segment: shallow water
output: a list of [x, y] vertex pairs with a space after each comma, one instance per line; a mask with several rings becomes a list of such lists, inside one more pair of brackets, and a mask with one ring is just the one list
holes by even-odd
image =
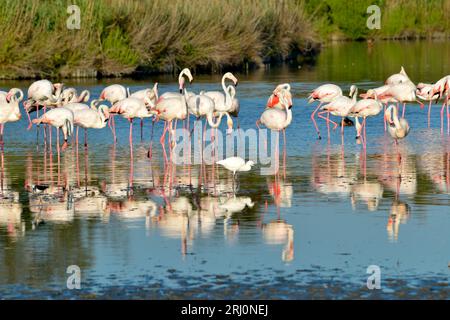
[[[404, 65], [413, 81], [431, 82], [449, 73], [449, 43], [377, 43], [372, 49], [363, 43], [344, 44], [324, 49], [314, 67], [283, 67], [237, 75], [240, 81], [237, 90], [241, 105], [239, 120], [241, 129], [253, 128], [275, 84], [290, 81], [294, 95], [293, 121], [287, 130], [287, 156], [277, 175], [262, 175], [258, 164], [251, 172], [238, 174], [236, 196], [232, 195], [232, 176], [217, 166], [164, 166], [159, 140], [163, 124], [155, 123], [152, 161], [147, 157], [151, 128], [150, 120], [144, 123], [144, 140], [140, 141], [139, 125], [135, 125], [133, 161], [128, 144], [128, 122], [117, 118], [118, 143], [114, 146], [109, 128], [89, 132], [89, 147], [71, 145], [61, 156], [59, 165], [55, 147], [49, 152], [43, 149], [41, 128], [39, 143], [36, 147], [36, 128], [26, 132], [27, 121], [25, 114], [20, 122], [6, 124], [4, 152], [1, 159], [0, 236], [0, 298], [7, 298], [284, 298], [429, 298], [448, 299], [450, 228], [450, 138], [440, 133], [439, 107], [434, 106], [430, 129], [426, 121], [426, 111], [413, 104], [408, 106], [406, 116], [412, 129], [397, 151], [390, 137], [384, 133], [382, 116], [368, 120], [368, 147], [366, 153], [356, 141], [354, 127], [346, 127], [343, 139], [337, 129], [328, 141], [326, 124], [319, 120], [324, 139], [318, 141], [309, 116], [314, 108], [306, 102], [307, 93], [323, 82], [335, 82], [347, 90], [353, 82], [362, 90], [381, 85], [384, 79]], [[95, 98], [108, 83], [121, 82], [133, 91], [159, 80], [161, 92], [177, 89], [174, 77], [164, 76], [144, 81], [118, 80], [67, 82], [68, 86], [89, 89]], [[190, 89], [194, 91], [218, 89], [219, 76], [198, 76]], [[381, 290], [368, 290], [366, 284], [370, 264], [381, 267]], [[70, 264], [81, 268], [81, 290], [69, 290], [66, 285]], [[1, 89], [16, 86], [25, 88], [30, 82], [1, 82]], [[45, 191], [33, 190], [35, 185], [48, 187]], [[225, 135], [225, 123], [220, 129]]]

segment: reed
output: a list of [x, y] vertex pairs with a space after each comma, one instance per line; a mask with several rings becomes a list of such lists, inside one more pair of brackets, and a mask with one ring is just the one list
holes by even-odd
[[[225, 67], [237, 67], [247, 64], [260, 64], [266, 60], [286, 58], [293, 51], [304, 50], [318, 42], [311, 19], [304, 9], [304, 1], [281, 0], [143, 0], [139, 1], [121, 0], [76, 0], [72, 1], [56, 0], [0, 0], [0, 78], [65, 77], [84, 75], [122, 76], [138, 72], [162, 72], [173, 71], [185, 66], [215, 70]], [[66, 11], [70, 4], [77, 4], [81, 10], [81, 29], [71, 30], [65, 26], [69, 15]]]

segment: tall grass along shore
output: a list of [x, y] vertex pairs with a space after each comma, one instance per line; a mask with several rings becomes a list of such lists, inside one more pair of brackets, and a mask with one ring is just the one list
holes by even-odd
[[[184, 66], [208, 69], [214, 71], [222, 67], [240, 67], [288, 57], [291, 53], [307, 51], [313, 45], [317, 43], [311, 21], [303, 7], [303, 1], [256, 0], [143, 0], [139, 1], [121, 0], [76, 0], [72, 1], [52, 0], [0, 0], [0, 77], [7, 78], [60, 76], [65, 77], [84, 76], [114, 76], [127, 75], [138, 72], [168, 72]], [[81, 12], [80, 30], [69, 30], [66, 24], [69, 15], [66, 10], [71, 3], [78, 5]]]
[[[185, 66], [198, 70], [219, 71], [224, 68], [244, 68], [274, 61], [281, 61], [299, 56], [315, 55], [320, 44], [331, 39], [401, 38], [430, 37], [449, 34], [450, 24], [450, 0], [322, 0], [143, 0], [139, 1], [123, 0], [72, 0], [0, 0], [0, 78], [71, 77], [119, 76], [155, 72], [171, 72]], [[372, 4], [380, 5], [382, 14], [381, 29], [370, 30], [366, 27], [367, 7]], [[74, 4], [80, 8], [80, 29], [67, 29], [68, 12], [67, 8]]]

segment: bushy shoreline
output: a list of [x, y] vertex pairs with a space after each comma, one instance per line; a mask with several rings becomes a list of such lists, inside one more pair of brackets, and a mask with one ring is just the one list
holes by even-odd
[[251, 66], [274, 60], [283, 60], [293, 53], [306, 51], [318, 44], [312, 24], [303, 7], [303, 1], [253, 0], [189, 0], [145, 0], [141, 1], [105, 0], [92, 1], [86, 0], [72, 1], [81, 8], [80, 30], [69, 30], [66, 25], [69, 15], [66, 11], [69, 1], [3, 0], [0, 6], [0, 78], [123, 76], [138, 73], [170, 72], [185, 66], [200, 70], [217, 71], [224, 67], [238, 68]]
[[[431, 1], [419, 0], [253, 0], [144, 0], [136, 1], [114, 0], [75, 0], [0, 0], [0, 79], [24, 79], [45, 77], [60, 78], [82, 78], [136, 76], [145, 76], [149, 74], [175, 72], [186, 66], [197, 72], [219, 72], [225, 69], [246, 69], [269, 63], [296, 60], [302, 63], [316, 56], [322, 44], [332, 40], [447, 38], [450, 34], [450, 1], [442, 0]], [[381, 29], [369, 30], [366, 25], [368, 16], [367, 7], [372, 4], [380, 5], [381, 13]], [[67, 7], [72, 4], [79, 5], [81, 12], [80, 30], [69, 30], [66, 25], [68, 18]]]

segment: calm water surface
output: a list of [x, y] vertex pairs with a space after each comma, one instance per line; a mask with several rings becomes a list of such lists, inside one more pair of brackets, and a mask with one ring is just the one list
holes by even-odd
[[[308, 118], [314, 107], [307, 104], [306, 97], [312, 89], [325, 82], [335, 82], [346, 90], [353, 82], [362, 90], [381, 85], [386, 77], [404, 66], [414, 82], [435, 81], [450, 72], [448, 42], [377, 43], [370, 49], [363, 43], [344, 44], [324, 49], [314, 67], [283, 67], [237, 75], [240, 81], [237, 90], [241, 105], [240, 126], [245, 129], [252, 128], [263, 110], [268, 96], [276, 84], [290, 81], [294, 95], [293, 120], [287, 131], [287, 158], [278, 175], [261, 175], [258, 164], [251, 172], [239, 174], [236, 196], [232, 195], [232, 176], [221, 168], [213, 166], [164, 166], [159, 138], [163, 123], [156, 123], [152, 161], [147, 157], [151, 128], [150, 121], [145, 122], [143, 142], [139, 137], [139, 125], [135, 126], [133, 161], [128, 144], [128, 123], [123, 119], [117, 119], [119, 140], [114, 147], [109, 128], [89, 132], [89, 148], [70, 146], [61, 156], [59, 166], [55, 148], [51, 153], [36, 145], [36, 128], [26, 132], [27, 121], [25, 114], [21, 121], [5, 125], [5, 149], [1, 156], [0, 231], [0, 298], [380, 298], [449, 298], [450, 228], [450, 138], [440, 134], [439, 106], [433, 109], [431, 128], [426, 124], [426, 111], [413, 104], [407, 108], [407, 117], [412, 128], [410, 135], [395, 149], [389, 136], [384, 133], [382, 116], [368, 120], [368, 148], [365, 154], [355, 139], [354, 127], [347, 127], [342, 141], [339, 130], [331, 133], [331, 139], [316, 140], [314, 127]], [[73, 82], [67, 80], [66, 85], [89, 90], [96, 98], [105, 85], [116, 82], [129, 86], [132, 92], [159, 80], [161, 92], [177, 90], [175, 77], [165, 76], [141, 81], [116, 80]], [[220, 76], [198, 76], [190, 89], [194, 91], [219, 89]], [[70, 264], [79, 266], [82, 274], [81, 290], [67, 290], [67, 268]], [[367, 270], [371, 264], [381, 267], [381, 290], [367, 290]], [[30, 82], [1, 82], [0, 89], [18, 86], [25, 89]], [[323, 122], [319, 122], [325, 138], [327, 128]], [[35, 185], [49, 187], [43, 191], [36, 190]]]

